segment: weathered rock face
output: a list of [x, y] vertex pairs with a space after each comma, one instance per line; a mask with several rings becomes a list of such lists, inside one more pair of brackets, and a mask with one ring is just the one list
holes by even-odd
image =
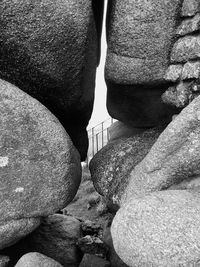
[[0, 222], [0, 238], [1, 236], [0, 243], [0, 249], [10, 246], [15, 243], [19, 240], [27, 235], [38, 227], [40, 223], [40, 218], [22, 218], [24, 219], [12, 220], [3, 222]]
[[157, 139], [159, 135], [162, 131], [162, 128], [149, 130], [142, 134], [138, 134], [132, 137], [126, 138], [121, 138], [116, 140], [110, 143], [100, 150], [93, 158], [90, 163], [90, 169], [93, 182], [97, 192], [104, 196], [108, 203], [110, 200], [114, 205], [119, 206], [120, 204], [121, 197], [126, 189], [130, 179], [130, 174], [136, 165], [142, 161], [149, 151]]
[[128, 267], [121, 259], [116, 252], [114, 248], [111, 234], [110, 227], [108, 227], [104, 229], [103, 236], [103, 240], [109, 248], [109, 260], [111, 264], [111, 267]]
[[195, 192], [183, 190], [183, 191], [170, 190], [150, 194], [144, 197], [132, 199], [127, 205], [120, 209], [114, 219], [111, 230], [115, 249], [124, 262], [130, 267], [137, 266], [152, 266], [157, 267], [161, 266], [166, 267], [171, 266], [175, 267], [182, 266], [199, 266], [200, 254], [200, 234], [199, 230], [200, 216], [200, 197], [199, 190]]
[[[23, 1], [17, 2], [13, 0], [3, 0], [0, 4], [0, 78], [4, 79], [16, 85], [21, 89], [38, 100], [48, 108], [60, 121], [72, 139], [73, 143], [78, 149], [83, 159], [86, 155], [87, 147], [87, 135], [86, 128], [92, 111], [96, 68], [97, 64], [97, 43], [96, 30], [93, 10], [95, 5], [92, 0], [71, 1], [55, 0]], [[98, 35], [100, 38], [101, 26], [101, 17], [102, 3], [96, 5], [100, 8], [100, 15], [95, 11]]]
[[6, 241], [9, 244], [32, 231], [38, 224], [38, 217], [51, 214], [67, 205], [72, 200], [76, 193], [80, 182], [81, 174], [80, 158], [69, 137], [57, 119], [40, 103], [16, 87], [4, 81], [0, 80], [0, 162], [0, 181], [1, 185], [0, 204], [0, 248], [6, 247]]
[[63, 266], [54, 260], [46, 256], [36, 252], [32, 252], [32, 253], [25, 254], [24, 256], [20, 258], [20, 259], [15, 266], [16, 267], [61, 267]]
[[198, 97], [184, 109], [168, 126], [162, 133], [157, 140], [146, 157], [134, 168], [130, 175], [129, 183], [125, 192], [121, 200], [126, 202], [130, 201], [130, 198], [147, 194], [151, 192], [168, 188], [173, 185], [181, 182], [189, 177], [197, 177], [200, 173], [200, 168], [199, 164], [200, 160], [200, 156], [199, 152], [200, 146], [200, 130], [199, 126], [200, 116], [200, 97]]
[[130, 121], [136, 127], [150, 127], [170, 121], [171, 115], [175, 110], [162, 103], [160, 96], [169, 86], [164, 78], [165, 72], [170, 63], [169, 56], [176, 32], [177, 22], [180, 16], [180, 10], [181, 0], [167, 0], [135, 1], [127, 0], [123, 1], [117, 0], [109, 1], [107, 26], [108, 30], [108, 51], [106, 65], [106, 78], [108, 89], [108, 109], [112, 117], [124, 122]]
[[176, 62], [183, 63], [188, 61], [189, 60], [193, 60], [199, 57], [200, 53], [200, 36], [186, 36], [184, 37], [179, 39], [175, 44], [172, 50], [171, 58], [171, 62], [173, 63]]
[[116, 121], [108, 128], [109, 138], [109, 142], [110, 142], [123, 137], [130, 137], [136, 135], [145, 131], [145, 128], [135, 128], [128, 125], [122, 122], [118, 121]]
[[198, 12], [194, 17], [190, 18], [186, 18], [186, 19], [182, 21], [181, 25], [178, 27], [177, 31], [177, 35], [182, 36], [198, 31], [200, 28], [200, 15]]
[[60, 263], [64, 266], [73, 267], [79, 266], [82, 258], [82, 254], [78, 247], [76, 243], [81, 236], [81, 223], [76, 219], [72, 217], [59, 214], [54, 214], [42, 220], [41, 225], [30, 235], [24, 240], [24, 244], [29, 244], [29, 250], [38, 252], [52, 258]]
[[181, 15], [184, 17], [188, 17], [193, 16], [197, 13], [200, 12], [200, 4], [199, 0], [184, 0], [183, 3], [182, 7], [182, 11]]
[[86, 254], [85, 254], [83, 259], [80, 265], [78, 266], [83, 267], [92, 267], [94, 266], [99, 267], [111, 267], [110, 263], [104, 259], [101, 258], [94, 255]]
[[9, 265], [9, 261], [10, 261], [9, 257], [0, 255], [0, 267], [8, 267]]
[[200, 55], [200, 36], [199, 32], [200, 28], [200, 2], [197, 0], [184, 0], [182, 6], [182, 13], [176, 33], [177, 39], [174, 44], [172, 48], [170, 58], [171, 64], [167, 70], [165, 76], [166, 81], [173, 83], [168, 89], [162, 96], [163, 102], [179, 108], [183, 108], [189, 104], [192, 100], [200, 94], [200, 63], [199, 59]]
[[200, 157], [199, 153], [200, 145], [200, 129], [199, 125], [200, 117], [200, 96], [198, 96], [174, 119], [160, 135], [144, 159], [131, 171], [128, 183], [121, 197], [120, 202], [121, 207], [114, 218], [111, 230], [115, 250], [122, 260], [129, 266], [199, 266], [199, 232], [198, 227], [200, 219], [200, 181], [199, 177], [200, 171]]

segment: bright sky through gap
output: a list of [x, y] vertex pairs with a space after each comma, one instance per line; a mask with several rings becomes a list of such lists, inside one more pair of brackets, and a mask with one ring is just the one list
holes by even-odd
[[[93, 111], [91, 119], [89, 123], [88, 128], [89, 129], [92, 127], [110, 117], [109, 116], [109, 115], [106, 108], [106, 86], [104, 78], [104, 71], [106, 55], [106, 50], [107, 46], [106, 43], [105, 24], [105, 11], [104, 13], [104, 19], [102, 36], [101, 45], [101, 59], [99, 67], [97, 69], [96, 79], [95, 98]], [[107, 1], [105, 1], [105, 8], [107, 5]]]

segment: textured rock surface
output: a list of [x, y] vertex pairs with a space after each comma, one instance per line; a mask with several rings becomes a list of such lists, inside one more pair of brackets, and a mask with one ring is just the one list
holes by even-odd
[[[79, 155], [65, 131], [56, 118], [42, 105], [36, 100], [26, 94], [16, 87], [6, 82], [0, 80], [0, 146], [0, 178], [1, 187], [0, 202], [0, 224], [5, 225], [2, 227], [8, 227], [9, 221], [13, 223], [14, 232], [24, 227], [24, 229], [28, 228], [32, 225], [34, 221], [38, 224], [36, 219], [29, 221], [29, 218], [44, 216], [52, 213], [66, 206], [73, 198], [78, 188], [80, 181], [81, 171]], [[22, 219], [22, 227], [19, 226], [20, 221], [13, 221], [18, 219]]]
[[25, 219], [13, 220], [2, 222], [0, 225], [0, 249], [2, 249], [11, 245], [27, 235], [38, 227], [40, 223], [40, 219], [38, 218], [30, 218]]
[[163, 129], [153, 129], [129, 138], [122, 138], [112, 142], [107, 145], [96, 154], [93, 158], [90, 163], [90, 169], [93, 182], [96, 189], [99, 193], [105, 197], [108, 202], [112, 200], [113, 204], [119, 205], [120, 200], [123, 193], [129, 181], [131, 172], [138, 163], [143, 160], [158, 137], [162, 130]]
[[113, 221], [111, 231], [115, 248], [118, 254], [127, 265], [131, 267], [136, 266], [140, 267], [144, 266], [165, 267], [171, 266], [175, 267], [182, 266], [199, 266], [200, 256], [200, 234], [199, 230], [200, 218], [200, 196], [199, 192], [171, 190], [153, 193], [144, 197], [133, 199], [125, 206], [119, 210]]
[[190, 16], [194, 16], [197, 12], [200, 12], [200, 4], [199, 0], [185, 0], [183, 1], [182, 10], [182, 16], [186, 17]]
[[200, 61], [195, 61], [197, 62], [188, 62], [184, 65], [182, 75], [181, 79], [182, 78], [183, 80], [190, 79], [199, 79], [200, 77]]
[[167, 70], [165, 75], [164, 78], [168, 81], [176, 82], [176, 81], [180, 80], [183, 68], [183, 65], [181, 64], [173, 64], [175, 65], [170, 65]]
[[87, 136], [86, 127], [92, 111], [95, 79], [95, 74], [97, 62], [97, 39], [95, 27], [95, 22], [92, 9], [96, 5], [100, 8], [98, 12], [94, 11], [99, 38], [100, 37], [101, 25], [100, 19], [102, 11], [102, 3], [94, 4], [92, 0], [83, 0], [79, 1], [73, 0], [58, 0], [20, 1], [20, 4], [14, 0], [3, 0], [0, 4], [0, 78], [4, 79], [16, 85], [21, 89], [37, 99], [42, 103], [58, 118], [65, 128], [81, 154], [82, 158], [86, 157], [87, 141]]
[[127, 124], [124, 123], [119, 121], [116, 121], [110, 126], [108, 130], [109, 136], [109, 142], [110, 142], [117, 139], [124, 137], [130, 137], [140, 133], [144, 131], [145, 131], [145, 129], [137, 128], [132, 127]]
[[26, 254], [21, 258], [20, 259], [15, 266], [16, 267], [61, 267], [63, 266], [54, 260], [46, 256], [36, 252], [33, 252], [31, 253]]
[[108, 248], [100, 238], [95, 235], [94, 236], [88, 235], [86, 235], [78, 240], [78, 245], [83, 253], [85, 254], [100, 255], [105, 258], [108, 253]]
[[[182, 5], [182, 16], [178, 22], [176, 33], [177, 36], [174, 40], [175, 42], [170, 52], [171, 52], [170, 57], [172, 65], [170, 65], [164, 77], [166, 81], [170, 81], [175, 84], [170, 85], [166, 92], [162, 95], [162, 99], [164, 103], [180, 108], [184, 108], [186, 106], [195, 98], [200, 94], [199, 88], [200, 84], [199, 80], [200, 76], [200, 66], [199, 62], [200, 54], [200, 37], [199, 33], [200, 25], [200, 4], [199, 0], [183, 0]], [[182, 66], [182, 70], [181, 70], [179, 66]]]
[[0, 267], [8, 267], [9, 265], [9, 261], [10, 261], [9, 257], [0, 255]]
[[197, 31], [200, 29], [200, 14], [196, 14], [196, 16], [194, 16], [194, 17], [183, 20], [181, 24], [178, 28], [177, 31], [177, 35], [183, 36]]
[[172, 121], [159, 137], [144, 160], [137, 165], [130, 175], [131, 177], [126, 190], [122, 198], [121, 202], [129, 202], [132, 197], [144, 195], [150, 192], [165, 189], [174, 184], [177, 184], [186, 179], [200, 174], [200, 169], [199, 165], [200, 157], [199, 151], [200, 147], [200, 131], [199, 127], [200, 115], [200, 97], [197, 97]]
[[171, 190], [176, 190], [191, 189], [196, 189], [200, 188], [200, 176], [198, 175], [195, 177], [189, 178], [182, 181], [181, 183], [173, 185], [168, 188]]
[[176, 28], [179, 17], [181, 0], [170, 0], [166, 1], [160, 0], [152, 0], [148, 1], [144, 0], [138, 1], [127, 0], [123, 1], [119, 0], [114, 0], [108, 2], [108, 11], [107, 28], [108, 50], [105, 73], [108, 90], [107, 101], [108, 110], [111, 116], [134, 127], [154, 127], [160, 124], [168, 123], [176, 109], [166, 105], [161, 100], [161, 95], [169, 86], [164, 78], [165, 72], [169, 65], [169, 56], [176, 32]]
[[192, 100], [200, 95], [200, 85], [199, 81], [194, 79], [190, 79], [189, 77], [193, 77], [198, 75], [199, 69], [198, 64], [194, 63], [189, 63], [189, 62], [184, 65], [184, 72], [182, 76], [182, 79], [187, 79], [181, 81], [176, 85], [169, 87], [166, 92], [163, 93], [162, 97], [161, 97], [163, 102], [167, 103], [167, 104], [175, 106], [180, 109], [186, 107]]
[[174, 45], [172, 49], [171, 56], [171, 62], [186, 62], [186, 61], [195, 59], [200, 57], [200, 36], [185, 36], [185, 37], [178, 39], [178, 40]]
[[100, 225], [89, 220], [87, 220], [81, 223], [81, 228], [84, 235], [98, 234], [101, 229], [101, 226]]
[[81, 236], [81, 223], [76, 219], [72, 217], [59, 214], [55, 214], [47, 217], [48, 218], [43, 219], [41, 224], [32, 234], [28, 236], [24, 242], [28, 244], [31, 251], [36, 251], [45, 255], [52, 258], [60, 263], [64, 266], [71, 267], [79, 266], [79, 264], [82, 258], [82, 253], [78, 248], [76, 244], [78, 240]]
[[[167, 103], [173, 105], [174, 105], [178, 108], [183, 108], [189, 104], [194, 98], [193, 89], [194, 84], [193, 82], [189, 82], [185, 81], [187, 82], [181, 82], [176, 86], [169, 87], [167, 91], [162, 95], [162, 100]], [[187, 76], [191, 70], [191, 68], [188, 73], [187, 71]], [[185, 73], [186, 75], [186, 72]]]
[[109, 262], [104, 259], [101, 258], [94, 255], [86, 254], [85, 254], [81, 263], [79, 266], [80, 267], [95, 267], [93, 266], [98, 267], [109, 267], [111, 266]]
[[125, 0], [127, 1], [114, 0], [112, 3], [109, 25], [108, 40], [109, 55], [107, 60], [106, 75], [107, 79], [114, 81], [117, 83], [129, 84], [154, 83], [157, 81], [163, 81], [163, 76], [165, 71], [168, 66], [168, 55], [171, 46], [177, 19], [178, 16], [177, 11], [181, 1], [179, 0], [173, 0], [165, 1], [161, 0], [141, 1], [137, 1]]
[[108, 258], [110, 262], [111, 266], [112, 267], [128, 267], [120, 258], [116, 252], [113, 245], [113, 242], [111, 234], [110, 227], [106, 227], [104, 230], [102, 239], [109, 248], [109, 254]]
[[[86, 172], [83, 168], [83, 170], [82, 174], [83, 174], [80, 186], [76, 195], [72, 202], [65, 208], [63, 210], [63, 214], [69, 214], [73, 216], [74, 217], [79, 218], [84, 221], [89, 219], [90, 220], [94, 221], [98, 220], [99, 215], [97, 209], [98, 205], [100, 201], [100, 196], [96, 191], [91, 180], [91, 176], [88, 169]], [[91, 201], [93, 201], [97, 200], [95, 204], [95, 201], [91, 206]]]

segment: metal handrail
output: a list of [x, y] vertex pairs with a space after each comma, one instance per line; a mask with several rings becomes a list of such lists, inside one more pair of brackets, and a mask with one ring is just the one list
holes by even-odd
[[108, 143], [110, 137], [109, 136], [109, 130], [108, 132], [109, 127], [113, 124], [114, 120], [113, 118], [109, 118], [89, 129], [88, 130], [89, 147], [88, 151], [87, 160], [86, 159], [87, 164], [88, 164], [91, 158], [102, 148]]

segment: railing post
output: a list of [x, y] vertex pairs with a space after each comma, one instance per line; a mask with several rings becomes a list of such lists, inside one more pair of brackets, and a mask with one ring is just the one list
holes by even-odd
[[109, 128], [107, 128], [107, 143], [109, 140]]
[[93, 157], [95, 152], [94, 151], [94, 126], [92, 129], [92, 155]]
[[104, 122], [102, 122], [102, 148], [104, 145], [104, 135], [103, 137], [104, 131]]
[[96, 152], [98, 152], [98, 134], [96, 134]]
[[[88, 135], [90, 136], [89, 141], [89, 152], [87, 161], [88, 161], [89, 164], [89, 157], [94, 156], [96, 152], [97, 152], [105, 145], [106, 145], [110, 138], [109, 131], [109, 127], [114, 123], [114, 119], [112, 118], [110, 118], [100, 123], [88, 130]], [[89, 134], [91, 131], [91, 137]], [[105, 135], [104, 137], [104, 133], [105, 131]], [[108, 124], [108, 128], [107, 126]]]

